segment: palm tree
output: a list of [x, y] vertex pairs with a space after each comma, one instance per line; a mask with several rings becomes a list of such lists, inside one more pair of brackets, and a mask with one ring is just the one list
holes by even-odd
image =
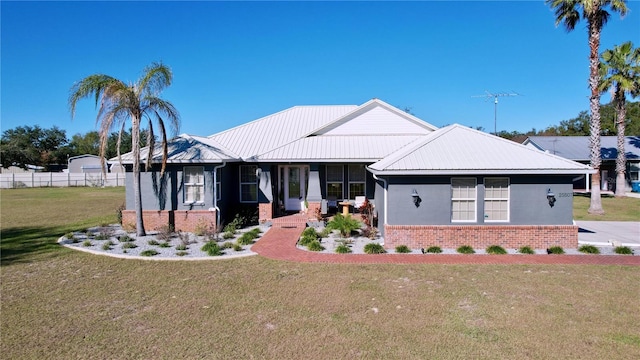
[[632, 43], [629, 41], [610, 49], [606, 50], [601, 54], [600, 73], [602, 77], [600, 88], [601, 93], [613, 89], [613, 101], [616, 111], [617, 117], [616, 121], [617, 137], [616, 180], [616, 187], [615, 196], [620, 197], [624, 196], [626, 186], [625, 181], [626, 159], [624, 146], [625, 142], [626, 98], [627, 92], [633, 97], [640, 95], [640, 48], [634, 49]]
[[[176, 133], [179, 126], [179, 113], [171, 103], [158, 97], [159, 93], [171, 84], [173, 75], [170, 68], [160, 63], [152, 63], [143, 70], [143, 74], [135, 84], [129, 84], [107, 75], [99, 74], [91, 75], [74, 84], [71, 88], [68, 102], [72, 118], [74, 117], [77, 102], [81, 99], [94, 96], [97, 106], [100, 101], [96, 122], [100, 124], [100, 153], [102, 159], [106, 151], [110, 133], [115, 128], [119, 128], [119, 134], [117, 150], [120, 159], [120, 138], [127, 120], [131, 119], [131, 140], [133, 160], [133, 181], [136, 217], [136, 232], [138, 236], [145, 236], [145, 232], [142, 214], [142, 205], [140, 179], [140, 139], [141, 121], [148, 120], [147, 137], [147, 143], [150, 149], [155, 149], [153, 124], [155, 120], [158, 124], [161, 132], [163, 153], [161, 174], [164, 173], [167, 157], [167, 138], [165, 128], [165, 120], [169, 122]], [[150, 169], [152, 156], [147, 157], [146, 169]]]
[[590, 110], [591, 114], [590, 123], [590, 165], [596, 171], [593, 175], [591, 183], [591, 198], [588, 212], [592, 214], [604, 214], [601, 201], [600, 184], [601, 151], [600, 138], [600, 96], [599, 85], [600, 81], [599, 70], [599, 51], [601, 30], [608, 20], [610, 15], [606, 10], [607, 6], [624, 16], [627, 11], [626, 0], [547, 0], [545, 1], [555, 12], [556, 26], [563, 23], [567, 31], [572, 31], [582, 17], [587, 21], [589, 51], [589, 64]]

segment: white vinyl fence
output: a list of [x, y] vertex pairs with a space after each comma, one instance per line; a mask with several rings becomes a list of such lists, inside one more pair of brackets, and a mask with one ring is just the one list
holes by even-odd
[[0, 174], [0, 188], [14, 188], [37, 187], [80, 187], [125, 186], [125, 173], [107, 173], [105, 179], [102, 173], [38, 173], [32, 172], [30, 173], [8, 173]]

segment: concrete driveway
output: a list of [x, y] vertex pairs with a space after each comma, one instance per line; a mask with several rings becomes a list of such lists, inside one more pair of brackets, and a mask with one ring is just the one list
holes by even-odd
[[598, 246], [611, 245], [616, 241], [615, 246], [619, 246], [640, 247], [640, 222], [597, 221], [575, 221], [579, 228], [579, 232], [578, 239], [580, 244], [589, 244]]

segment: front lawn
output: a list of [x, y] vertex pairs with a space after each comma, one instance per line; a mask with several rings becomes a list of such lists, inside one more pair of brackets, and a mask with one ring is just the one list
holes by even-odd
[[588, 210], [590, 203], [590, 199], [588, 196], [576, 195], [573, 199], [573, 210], [574, 220], [593, 221], [640, 221], [640, 198], [625, 197], [623, 198], [617, 198], [610, 196], [603, 196], [601, 199], [605, 215], [596, 215], [588, 214]]
[[2, 239], [0, 353], [8, 359], [57, 358], [134, 358], [157, 359], [187, 358], [344, 359], [534, 358], [640, 359], [640, 314], [638, 310], [640, 267], [599, 266], [495, 265], [386, 265], [311, 264], [268, 260], [258, 256], [225, 261], [203, 262], [156, 262], [116, 259], [72, 251], [55, 244], [57, 238], [70, 231], [115, 221], [115, 210], [124, 200], [124, 189], [26, 189], [1, 191]]

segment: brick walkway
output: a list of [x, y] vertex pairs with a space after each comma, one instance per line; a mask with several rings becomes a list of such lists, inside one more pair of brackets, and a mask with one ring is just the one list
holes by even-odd
[[475, 255], [449, 254], [431, 254], [427, 255], [405, 254], [397, 254], [393, 253], [372, 255], [368, 254], [327, 254], [301, 250], [296, 247], [296, 243], [305, 227], [303, 223], [289, 222], [285, 224], [275, 224], [257, 243], [252, 246], [252, 250], [260, 255], [270, 259], [292, 261], [297, 262], [371, 264], [389, 263], [394, 264], [416, 264], [420, 263], [431, 264], [571, 264], [598, 265], [633, 265], [640, 266], [640, 256], [618, 255]]

